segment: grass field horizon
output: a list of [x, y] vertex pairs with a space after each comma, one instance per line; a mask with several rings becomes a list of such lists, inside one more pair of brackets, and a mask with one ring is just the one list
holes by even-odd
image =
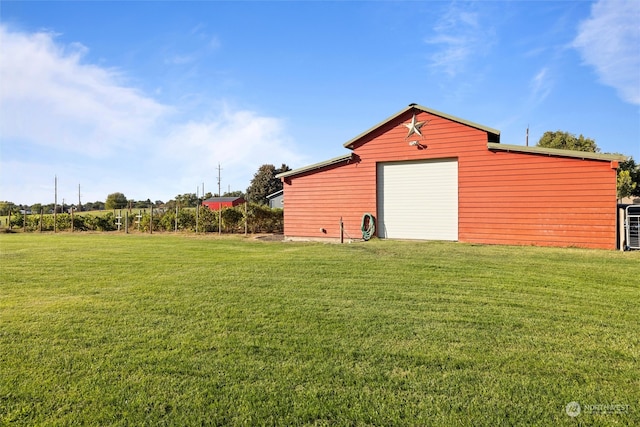
[[[479, 245], [439, 242], [374, 241], [341, 245], [291, 242], [268, 242], [237, 236], [215, 237], [177, 234], [67, 233], [0, 233], [0, 425], [452, 425], [475, 426], [516, 425], [640, 425], [640, 252]], [[574, 418], [566, 414], [569, 402], [579, 402], [583, 411]]]

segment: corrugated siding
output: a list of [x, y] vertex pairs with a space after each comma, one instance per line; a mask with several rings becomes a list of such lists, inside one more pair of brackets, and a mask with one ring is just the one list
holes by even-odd
[[[301, 175], [291, 180], [292, 184], [284, 183], [284, 211], [285, 235], [290, 236], [313, 237], [327, 237], [338, 238], [340, 234], [340, 218], [343, 218], [346, 237], [361, 238], [360, 228], [362, 215], [367, 212], [375, 215], [375, 163], [373, 173], [367, 170], [367, 166], [360, 163], [350, 163], [323, 169], [314, 173]], [[370, 181], [372, 175], [374, 180], [372, 185]]]
[[[343, 217], [347, 237], [360, 237], [360, 221], [364, 212], [376, 214], [376, 164], [380, 162], [458, 158], [459, 179], [458, 186], [459, 218], [458, 239], [465, 242], [559, 246], [574, 246], [615, 249], [616, 230], [616, 174], [608, 162], [508, 152], [494, 152], [487, 150], [487, 132], [423, 112], [418, 115], [418, 121], [429, 120], [422, 130], [424, 140], [415, 135], [407, 139], [407, 128], [401, 125], [412, 119], [409, 113], [380, 127], [355, 147], [356, 161], [317, 170], [285, 180], [285, 235], [304, 237], [339, 237], [339, 220]], [[408, 144], [412, 140], [418, 140], [427, 147], [423, 150]]]
[[489, 152], [484, 156], [468, 159], [459, 175], [460, 187], [465, 189], [460, 201], [460, 239], [468, 242], [554, 246], [574, 246], [615, 249], [616, 229], [616, 175], [609, 162], [584, 160], [517, 153]]

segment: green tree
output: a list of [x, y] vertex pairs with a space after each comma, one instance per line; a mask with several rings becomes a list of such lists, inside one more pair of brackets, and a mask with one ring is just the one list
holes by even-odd
[[147, 208], [151, 205], [151, 201], [148, 199], [145, 201], [135, 201], [137, 202], [133, 203], [133, 207], [137, 209], [146, 208]]
[[239, 190], [235, 190], [237, 191], [224, 192], [222, 196], [223, 197], [243, 197], [245, 196], [243, 192]]
[[[174, 200], [175, 200], [175, 203], [178, 203], [180, 207], [195, 207], [197, 203], [197, 198], [195, 193], [186, 193], [181, 195], [177, 195]], [[171, 202], [167, 202], [168, 205]], [[172, 205], [175, 207], [175, 204]]]
[[123, 193], [116, 192], [108, 195], [105, 204], [105, 208], [109, 210], [114, 209], [122, 209], [126, 208], [128, 203], [127, 199]]
[[9, 214], [10, 210], [13, 211], [15, 206], [12, 202], [4, 201], [0, 201], [0, 214], [1, 216], [5, 216]]
[[564, 149], [588, 152], [599, 152], [600, 150], [593, 139], [586, 138], [582, 135], [576, 136], [570, 133], [558, 130], [557, 132], [548, 131], [544, 133], [536, 145], [540, 147], [559, 149]]
[[634, 193], [637, 185], [632, 179], [629, 170], [623, 170], [618, 172], [617, 179], [617, 195], [618, 199], [629, 197]]
[[618, 169], [617, 185], [618, 193], [618, 198], [631, 197], [640, 197], [640, 165], [636, 164], [633, 157], [629, 157], [628, 160], [621, 162]]
[[102, 210], [106, 207], [104, 203], [100, 201], [95, 201], [97, 202], [88, 202], [84, 203], [83, 207], [85, 211]]
[[246, 191], [247, 197], [249, 201], [260, 204], [268, 204], [267, 196], [282, 189], [282, 183], [279, 179], [275, 177], [277, 174], [291, 170], [286, 164], [282, 164], [280, 168], [276, 169], [274, 165], [268, 164], [264, 164], [259, 168]]

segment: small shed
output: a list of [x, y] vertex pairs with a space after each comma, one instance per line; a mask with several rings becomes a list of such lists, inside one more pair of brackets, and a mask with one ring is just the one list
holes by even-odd
[[286, 238], [338, 239], [342, 229], [349, 236], [361, 236], [361, 222], [365, 213], [374, 216], [377, 236], [381, 238], [461, 241], [471, 243], [582, 247], [616, 249], [616, 169], [625, 156], [502, 144], [498, 130], [415, 104], [412, 104], [345, 143], [348, 154], [276, 175], [284, 182], [284, 233]]
[[284, 206], [284, 190], [280, 190], [278, 191], [266, 196], [270, 208], [278, 208], [282, 209]]
[[225, 207], [234, 207], [245, 203], [244, 197], [239, 196], [237, 197], [212, 197], [207, 199], [202, 202], [202, 206], [206, 206], [211, 210], [217, 211]]

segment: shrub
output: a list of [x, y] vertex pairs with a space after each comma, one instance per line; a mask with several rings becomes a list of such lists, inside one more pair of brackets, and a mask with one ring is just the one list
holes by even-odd
[[206, 232], [211, 232], [218, 231], [218, 212], [212, 210], [205, 206], [203, 206], [199, 211], [199, 230]]
[[174, 211], [173, 210], [163, 213], [158, 213], [158, 225], [159, 229], [166, 231], [170, 231], [174, 230], [175, 226], [175, 220], [176, 216]]
[[243, 226], [244, 214], [237, 206], [233, 208], [223, 208], [221, 212], [223, 225], [225, 231], [230, 233], [240, 231], [240, 228]]
[[248, 213], [249, 218], [248, 219], [249, 229], [252, 233], [261, 232], [281, 232], [283, 229], [283, 210], [276, 208], [272, 209], [267, 206], [251, 203]]
[[179, 209], [178, 214], [178, 228], [184, 230], [188, 230], [195, 231], [195, 211], [191, 209]]

